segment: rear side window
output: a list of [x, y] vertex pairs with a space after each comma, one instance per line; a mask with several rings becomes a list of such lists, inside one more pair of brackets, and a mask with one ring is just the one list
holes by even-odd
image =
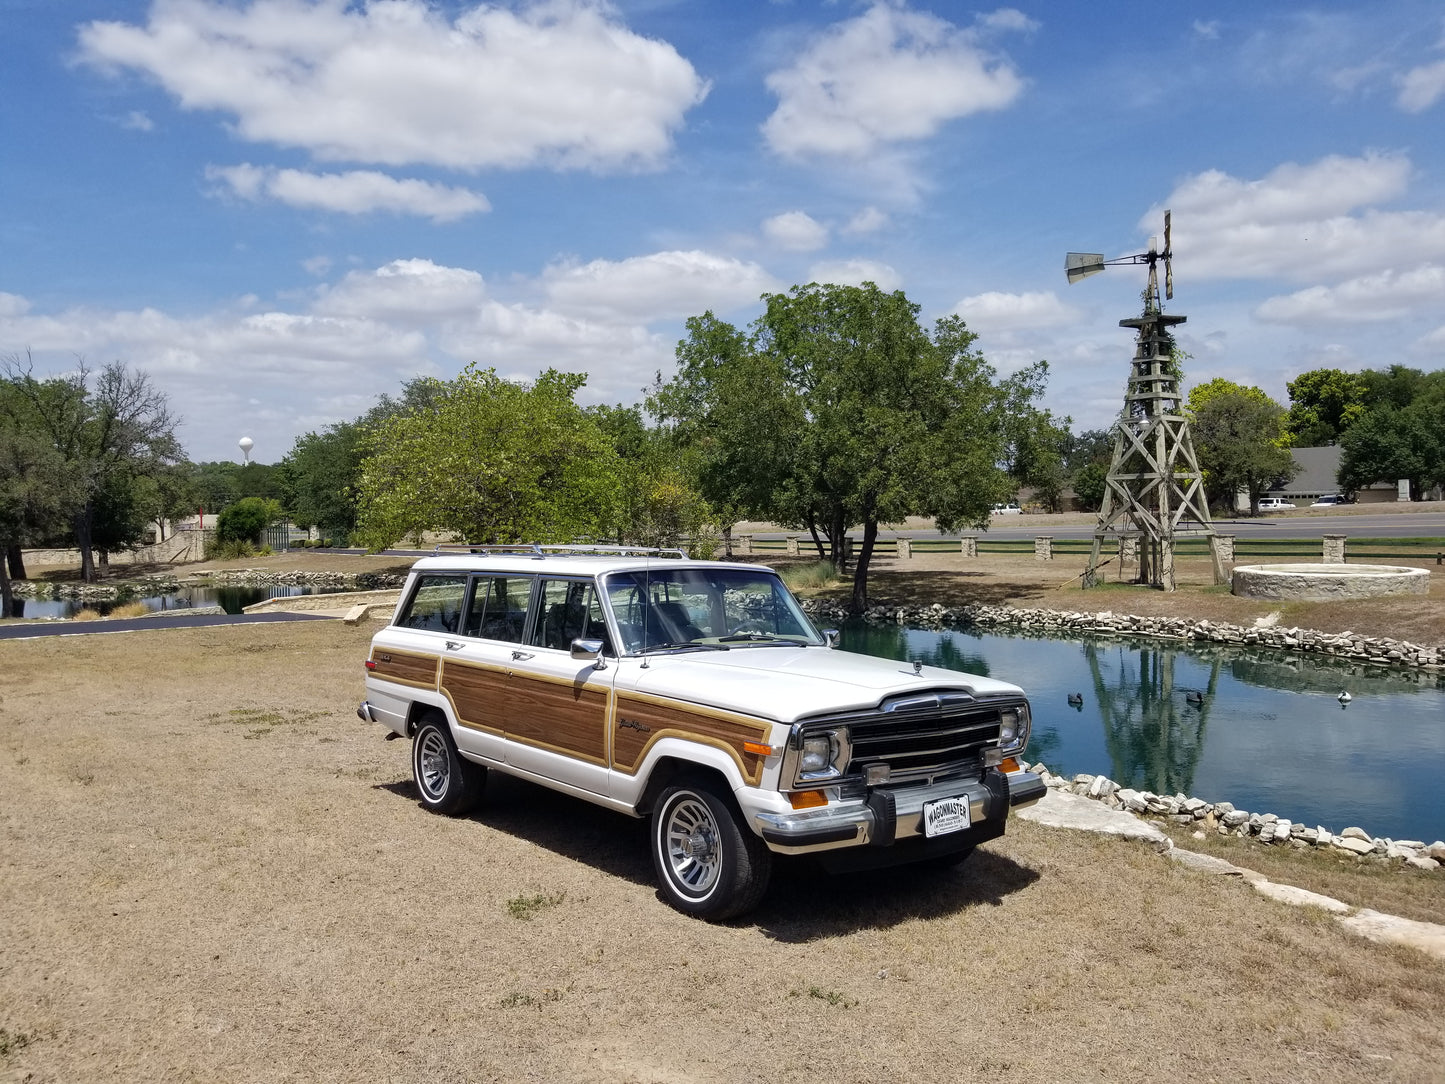
[[543, 580], [538, 616], [530, 641], [532, 645], [567, 650], [575, 638], [603, 640], [605, 653], [614, 653], [607, 630], [603, 610], [592, 581], [558, 580]]
[[462, 575], [425, 574], [419, 577], [416, 589], [397, 622], [399, 626], [413, 629], [456, 634], [459, 629], [467, 578]]
[[475, 578], [464, 631], [466, 635], [495, 640], [518, 643], [522, 641], [531, 587], [531, 578], [522, 576], [484, 576]]

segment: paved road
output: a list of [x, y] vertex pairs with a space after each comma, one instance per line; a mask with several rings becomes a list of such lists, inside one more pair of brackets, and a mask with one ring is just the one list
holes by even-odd
[[323, 615], [286, 612], [269, 612], [246, 615], [214, 614], [192, 615], [180, 614], [162, 617], [84, 621], [34, 621], [0, 625], [0, 639], [26, 639], [47, 636], [66, 636], [199, 627], [217, 625], [272, 623], [284, 621], [325, 620], [334, 619]]
[[[1250, 518], [1214, 520], [1217, 532], [1251, 540], [1319, 538], [1326, 534], [1343, 534], [1354, 537], [1445, 537], [1445, 511], [1397, 514], [1332, 516], [1272, 515]], [[1077, 517], [1070, 517], [1068, 522], [1052, 523], [1045, 517], [1027, 517], [1028, 523], [1001, 522], [1016, 517], [995, 517], [986, 532], [963, 532], [990, 539], [1016, 540], [1048, 535], [1058, 539], [1092, 539], [1094, 522], [1077, 522]], [[908, 529], [899, 531], [880, 530], [880, 537], [891, 538], [900, 535], [912, 538], [958, 537], [959, 532], [943, 533], [933, 529]], [[758, 539], [780, 539], [801, 533], [776, 531], [754, 534]]]

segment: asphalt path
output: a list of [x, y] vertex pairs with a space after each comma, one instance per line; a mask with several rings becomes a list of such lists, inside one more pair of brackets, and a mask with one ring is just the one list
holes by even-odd
[[278, 611], [253, 614], [213, 614], [191, 615], [179, 614], [172, 616], [85, 621], [28, 621], [0, 625], [0, 639], [27, 639], [48, 636], [65, 636], [114, 633], [227, 625], [271, 623], [286, 621], [335, 620], [324, 615]]
[[[1365, 514], [1338, 516], [1267, 515], [1256, 518], [1215, 519], [1213, 524], [1218, 533], [1235, 535], [1238, 539], [1315, 539], [1327, 534], [1341, 534], [1358, 538], [1445, 537], [1445, 511], [1375, 515]], [[1057, 539], [1091, 539], [1094, 532], [1094, 521], [1050, 523], [1045, 516], [1027, 517], [1031, 522], [1016, 524], [1002, 521], [1018, 519], [1011, 516], [995, 516], [986, 531], [942, 532], [935, 529], [879, 530], [879, 538], [907, 537], [916, 539], [957, 538], [962, 533], [989, 539], [1018, 540], [1047, 536]], [[797, 530], [754, 533], [757, 539], [780, 539], [801, 534]], [[1180, 534], [1187, 539], [1189, 531]]]

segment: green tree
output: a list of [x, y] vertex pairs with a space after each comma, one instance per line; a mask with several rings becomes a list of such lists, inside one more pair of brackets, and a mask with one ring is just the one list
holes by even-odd
[[1291, 479], [1299, 469], [1287, 446], [1284, 409], [1258, 387], [1242, 386], [1220, 377], [1191, 389], [1185, 410], [1191, 417], [1191, 430], [1209, 498], [1215, 506], [1232, 509], [1237, 491], [1248, 491], [1252, 514], [1258, 512], [1258, 501], [1264, 491]]
[[1286, 384], [1291, 403], [1285, 428], [1294, 447], [1314, 447], [1338, 443], [1343, 433], [1363, 415], [1368, 391], [1366, 382], [1361, 376], [1336, 369], [1323, 368], [1305, 372]]
[[[182, 458], [174, 432], [177, 422], [170, 412], [166, 395], [153, 386], [145, 373], [128, 369], [122, 362], [111, 363], [95, 375], [82, 364], [73, 375], [41, 381], [34, 378], [29, 364], [12, 357], [0, 365], [0, 373], [10, 386], [9, 399], [18, 425], [47, 442], [61, 456], [68, 481], [70, 527], [81, 556], [83, 581], [91, 582], [97, 577], [93, 551], [99, 541], [108, 549], [140, 540], [138, 531], [128, 537], [112, 529], [120, 522], [134, 522], [134, 518], [115, 516], [121, 494], [127, 491], [129, 478], [152, 473]], [[101, 537], [97, 539], [98, 512], [107, 510]]]
[[264, 530], [284, 516], [284, 511], [278, 501], [258, 497], [244, 497], [227, 506], [220, 514], [217, 520], [217, 541], [222, 543], [231, 542], [260, 544]]
[[24, 577], [23, 561], [12, 569], [9, 555], [24, 545], [38, 540], [64, 524], [75, 497], [69, 491], [72, 484], [64, 459], [42, 433], [23, 424], [26, 412], [15, 388], [8, 382], [0, 382], [0, 616], [10, 616], [14, 611], [11, 573]]
[[278, 467], [286, 507], [299, 526], [318, 526], [324, 536], [338, 539], [347, 538], [356, 530], [358, 511], [358, 489], [362, 458], [363, 422], [358, 421], [333, 424], [321, 433], [309, 432], [296, 440], [291, 450]]
[[1103, 462], [1093, 461], [1085, 464], [1074, 474], [1072, 486], [1075, 496], [1075, 500], [1081, 510], [1092, 512], [1098, 511], [1102, 503], [1107, 486], [1108, 464]]
[[407, 534], [430, 530], [449, 531], [476, 543], [561, 542], [602, 535], [615, 500], [617, 457], [607, 433], [573, 401], [586, 376], [549, 370], [531, 384], [506, 381], [491, 370], [469, 366], [453, 381], [428, 384], [429, 404], [391, 415], [365, 433], [359, 489], [358, 538], [371, 549], [386, 548]]
[[766, 308], [747, 339], [709, 314], [689, 322], [689, 338], [678, 345], [679, 374], [652, 397], [653, 409], [686, 445], [698, 448], [704, 471], [713, 474], [703, 492], [724, 494], [750, 514], [810, 530], [820, 550], [845, 572], [848, 527], [861, 523], [864, 537], [853, 570], [853, 609], [866, 608], [868, 572], [880, 525], [914, 514], [934, 516], [941, 528], [987, 524], [989, 508], [1013, 489], [1003, 466], [1009, 455], [1008, 389], [994, 382], [994, 372], [973, 348], [975, 336], [956, 315], [938, 321], [931, 335], [917, 324], [918, 308], [900, 291], [885, 293], [869, 282], [860, 287], [811, 284], [764, 297]]
[[1341, 442], [1342, 454], [1337, 479], [1342, 489], [1349, 493], [1374, 483], [1408, 479], [1411, 499], [1421, 500], [1427, 487], [1445, 484], [1445, 373], [1430, 374], [1431, 379], [1422, 385], [1421, 392], [1410, 404], [1401, 409], [1387, 403], [1371, 409], [1345, 434]]

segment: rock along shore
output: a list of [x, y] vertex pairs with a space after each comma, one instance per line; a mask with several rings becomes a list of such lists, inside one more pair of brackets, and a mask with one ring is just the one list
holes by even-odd
[[[1445, 645], [1427, 646], [1386, 638], [1361, 636], [1351, 632], [1334, 634], [1299, 628], [1247, 627], [1205, 620], [1147, 617], [1110, 612], [1081, 612], [971, 604], [951, 608], [937, 604], [913, 607], [877, 606], [862, 614], [864, 621], [913, 625], [925, 628], [1005, 628], [1026, 634], [1058, 635], [1142, 637], [1233, 646], [1247, 646], [1321, 655], [1341, 660], [1445, 672]], [[803, 603], [810, 616], [829, 622], [843, 622], [851, 617], [844, 606], [830, 601], [813, 599]]]
[[33, 581], [14, 581], [12, 586], [16, 597], [40, 600], [55, 599], [73, 599], [83, 601], [123, 601], [130, 598], [161, 595], [196, 587], [242, 587], [297, 586], [335, 590], [374, 590], [400, 587], [406, 577], [402, 574], [379, 572], [346, 573], [330, 571], [305, 571], [295, 570], [279, 573], [264, 569], [243, 568], [218, 570], [182, 575], [162, 573], [102, 584], [61, 583], [55, 584]]

